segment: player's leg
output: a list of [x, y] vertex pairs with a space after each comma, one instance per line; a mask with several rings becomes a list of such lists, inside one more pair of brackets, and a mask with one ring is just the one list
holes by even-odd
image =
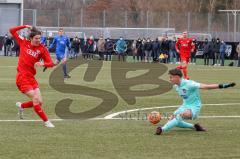
[[187, 119], [192, 119], [192, 113], [190, 109], [187, 109], [180, 107], [174, 112], [174, 114], [171, 120], [170, 120], [162, 127], [158, 127], [155, 134], [158, 135], [159, 135], [163, 132], [167, 132], [171, 130], [171, 129], [175, 127], [188, 128], [194, 129], [194, 125], [190, 123], [185, 122], [182, 120]]
[[196, 119], [199, 113], [200, 113], [200, 109], [187, 109], [180, 107], [174, 112], [174, 114], [170, 120], [162, 127], [158, 127], [155, 134], [158, 135], [159, 135], [163, 132], [166, 132], [170, 130], [174, 127], [186, 128], [195, 129], [197, 131], [208, 131], [204, 128], [199, 124], [198, 123], [193, 125], [193, 124], [183, 121], [186, 120]]
[[121, 54], [117, 53], [118, 61], [120, 61], [120, 55]]
[[[187, 120], [196, 119], [200, 111], [199, 109], [187, 109], [182, 113], [179, 115], [183, 118], [181, 119]], [[193, 125], [193, 124], [186, 122], [182, 120], [183, 121], [179, 121], [178, 125], [176, 126], [182, 128], [186, 128], [195, 129], [197, 131], [207, 131], [206, 129], [202, 127], [199, 123]]]
[[[33, 107], [33, 101], [31, 100], [29, 101], [23, 102], [24, 103], [18, 102], [16, 104], [17, 109], [18, 107], [18, 114], [20, 119], [23, 119], [23, 112], [25, 108], [29, 108]], [[27, 92], [29, 92], [29, 94], [33, 93], [33, 91], [32, 90]], [[31, 97], [31, 96], [26, 94], [30, 99], [31, 99]]]
[[122, 53], [123, 62], [125, 62], [125, 53]]
[[[34, 89], [32, 87], [31, 84], [32, 79], [30, 78], [24, 77], [23, 75], [19, 74], [17, 74], [16, 83], [17, 86], [20, 91], [24, 94], [26, 93], [24, 92], [32, 92], [30, 91]], [[30, 101], [22, 102], [18, 102], [17, 101], [16, 106], [18, 109], [19, 118], [22, 119], [23, 119], [23, 112], [24, 108], [28, 108], [33, 107], [33, 103], [31, 99]]]
[[42, 99], [41, 93], [39, 88], [37, 88], [35, 89], [30, 91], [25, 94], [32, 99], [33, 105], [34, 110], [39, 117], [43, 120], [46, 127], [54, 127], [54, 125], [49, 121], [47, 116], [43, 110], [42, 107], [43, 102]]
[[67, 68], [66, 61], [67, 61], [66, 57], [65, 57], [61, 59], [61, 62], [64, 75], [64, 78], [70, 78], [70, 77], [67, 72]]
[[[185, 110], [180, 114], [181, 118], [185, 120], [190, 119], [194, 118], [193, 117], [191, 109], [187, 109]], [[176, 126], [182, 128], [187, 128], [194, 129], [194, 125], [190, 123], [186, 122], [182, 120], [181, 121], [180, 120]]]
[[182, 54], [178, 54], [179, 56], [179, 61], [180, 59], [179, 64], [176, 68], [179, 69], [183, 69], [182, 64], [183, 59], [184, 60], [183, 56], [180, 55]]
[[157, 129], [155, 134], [158, 135], [159, 135], [163, 132], [166, 132], [172, 129], [172, 128], [177, 126], [180, 121], [182, 121], [182, 117], [180, 115], [183, 111], [184, 113], [185, 108], [181, 107], [179, 107], [174, 113], [170, 120], [162, 127], [159, 126]]
[[185, 59], [180, 63], [182, 63], [182, 67], [183, 75], [185, 79], [189, 79], [188, 75], [187, 74], [187, 69], [188, 63], [187, 59]]
[[181, 61], [180, 65], [175, 68], [180, 69], [181, 69], [183, 73], [183, 77], [186, 79], [190, 79], [189, 78], [187, 74], [187, 69], [189, 58], [187, 57], [180, 57]]

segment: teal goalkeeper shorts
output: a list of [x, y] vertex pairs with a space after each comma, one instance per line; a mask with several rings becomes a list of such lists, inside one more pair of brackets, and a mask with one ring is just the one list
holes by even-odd
[[174, 117], [175, 116], [184, 112], [185, 110], [190, 109], [192, 113], [192, 117], [191, 120], [193, 120], [197, 118], [200, 112], [201, 108], [202, 107], [192, 108], [188, 108], [184, 106], [180, 106], [174, 113]]

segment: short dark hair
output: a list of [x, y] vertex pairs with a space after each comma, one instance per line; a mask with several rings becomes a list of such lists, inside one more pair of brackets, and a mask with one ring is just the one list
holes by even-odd
[[179, 69], [176, 68], [174, 69], [169, 70], [169, 74], [175, 76], [175, 75], [181, 77], [183, 76], [182, 71]]
[[29, 36], [28, 34], [29, 38], [33, 39], [32, 38], [37, 35], [41, 35], [42, 34], [41, 31], [40, 31], [35, 27], [34, 28], [34, 25], [30, 31]]

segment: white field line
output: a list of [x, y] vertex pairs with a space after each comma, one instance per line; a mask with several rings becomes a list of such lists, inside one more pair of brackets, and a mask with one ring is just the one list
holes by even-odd
[[[104, 118], [93, 118], [91, 119], [87, 119], [90, 120], [104, 120], [102, 121], [107, 120], [137, 120], [141, 121], [146, 119], [138, 118], [127, 118], [129, 119], [123, 118], [112, 118], [108, 119]], [[240, 116], [199, 116], [198, 118], [208, 119], [221, 118], [240, 118]], [[27, 120], [20, 119], [16, 120], [0, 120], [0, 122], [42, 122], [42, 120]], [[75, 119], [70, 120], [66, 119], [49, 119], [49, 120], [54, 122], [69, 121], [78, 121], [77, 119], [73, 120]], [[163, 119], [167, 119], [165, 116]]]
[[[114, 113], [106, 116], [102, 118], [93, 118], [88, 120], [143, 120], [139, 118], [133, 118], [125, 119], [124, 117], [122, 118], [114, 118], [114, 117], [127, 112], [127, 113], [132, 112], [144, 110], [159, 109], [170, 108], [174, 108], [179, 106], [180, 105], [176, 105], [172, 106], [166, 106], [158, 107], [144, 108], [128, 110], [123, 111]], [[0, 122], [42, 122], [42, 120], [38, 120], [22, 119], [14, 120], [6, 119], [2, 119]], [[226, 116], [223, 115], [219, 116], [199, 116], [198, 118], [231, 118], [240, 118], [240, 114], [238, 117], [237, 115], [231, 116]], [[221, 104], [203, 104], [204, 106], [211, 105], [217, 106], [224, 105], [222, 106], [231, 105], [240, 105], [240, 103], [225, 103]], [[77, 121], [77, 119], [73, 120], [63, 119], [50, 119], [50, 120], [55, 122], [62, 121]]]
[[[108, 115], [103, 118], [107, 119], [111, 119], [121, 114], [133, 112], [145, 110], [160, 109], [168, 108], [172, 108], [179, 107], [179, 105], [174, 105], [172, 106], [164, 106], [158, 107], [142, 108], [134, 109], [122, 111], [111, 114]], [[224, 105], [222, 106], [229, 105], [240, 105], [240, 103], [225, 103], [221, 104], [203, 104], [201, 105], [206, 106], [213, 105], [211, 106], [215, 105], [213, 106], [219, 106]]]

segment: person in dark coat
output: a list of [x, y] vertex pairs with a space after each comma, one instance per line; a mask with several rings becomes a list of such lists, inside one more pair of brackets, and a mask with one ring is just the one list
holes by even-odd
[[153, 61], [155, 61], [155, 62], [159, 60], [160, 50], [160, 43], [157, 37], [156, 39], [153, 43], [152, 45], [153, 55]]
[[216, 43], [215, 43], [213, 48], [215, 56], [215, 66], [220, 66], [220, 47], [221, 43], [219, 38], [217, 38]]
[[203, 44], [203, 51], [204, 61], [204, 65], [209, 65], [209, 59], [210, 53], [211, 47], [210, 49], [211, 46], [209, 41], [207, 40], [209, 39], [205, 39], [205, 42]]

